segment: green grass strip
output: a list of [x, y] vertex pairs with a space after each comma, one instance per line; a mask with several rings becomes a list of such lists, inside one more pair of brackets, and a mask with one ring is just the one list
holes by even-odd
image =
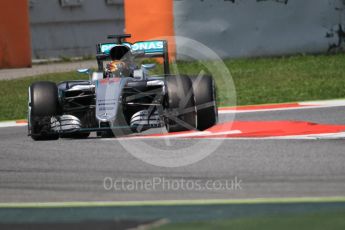
[[[338, 54], [334, 55], [313, 55], [272, 58], [239, 59], [235, 60], [225, 60], [224, 63], [231, 73], [233, 80], [236, 92], [237, 105], [250, 105], [299, 101], [306, 101], [345, 98], [345, 54]], [[0, 121], [5, 120], [9, 120], [22, 119], [26, 117], [27, 109], [27, 94], [29, 85], [36, 81], [40, 81], [45, 80], [57, 82], [66, 80], [87, 79], [87, 76], [73, 72], [65, 73], [48, 74], [20, 79], [0, 81]], [[223, 83], [222, 77], [214, 74], [217, 85], [218, 92], [217, 93], [220, 106], [235, 106], [227, 100], [228, 90], [232, 88]], [[195, 75], [199, 74], [200, 70], [203, 69], [203, 62], [178, 62], [179, 73]], [[160, 65], [157, 69], [161, 69]]]
[[211, 205], [221, 205], [244, 204], [275, 204], [298, 203], [334, 203], [345, 202], [345, 197], [300, 197], [296, 198], [266, 198], [244, 199], [235, 199], [231, 200], [223, 199], [212, 200], [214, 199], [204, 200], [177, 200], [155, 201], [120, 201], [98, 202], [34, 202], [12, 203], [0, 203], [0, 208], [53, 208], [76, 207], [114, 207], [137, 206], [170, 206]]
[[274, 230], [278, 229], [283, 230], [299, 229], [304, 230], [325, 230], [323, 229], [341, 230], [345, 229], [345, 220], [343, 211], [339, 211], [337, 212], [320, 212], [304, 214], [284, 215], [274, 215], [258, 217], [250, 217], [226, 220], [220, 220], [186, 223], [173, 223], [161, 226], [162, 227], [153, 228], [153, 230], [179, 230], [183, 229], [194, 230], [209, 230], [213, 229], [222, 230], [234, 229], [239, 230], [255, 230], [259, 229], [270, 230]]

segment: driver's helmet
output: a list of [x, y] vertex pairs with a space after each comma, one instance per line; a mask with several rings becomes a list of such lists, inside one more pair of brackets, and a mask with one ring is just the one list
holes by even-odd
[[129, 67], [128, 64], [123, 61], [117, 60], [113, 60], [115, 61], [112, 61], [108, 64], [106, 65], [106, 69], [105, 71], [107, 75], [107, 77], [129, 77], [131, 72]]

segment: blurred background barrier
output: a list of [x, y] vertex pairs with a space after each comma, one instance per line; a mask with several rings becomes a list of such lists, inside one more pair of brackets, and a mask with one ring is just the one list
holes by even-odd
[[[345, 0], [299, 0], [174, 0], [174, 16], [175, 34], [194, 39], [203, 43], [215, 51], [223, 58], [238, 57], [242, 57], [287, 55], [299, 53], [323, 53], [344, 48], [345, 34]], [[177, 54], [179, 50], [179, 46], [177, 46]]]
[[[0, 17], [0, 68], [11, 67], [27, 67], [31, 65], [31, 59], [86, 57], [95, 55], [95, 43], [106, 41], [106, 34], [120, 34], [125, 32], [133, 34], [132, 40], [145, 40], [159, 37], [178, 36], [183, 36], [199, 41], [212, 49], [222, 58], [288, 55], [300, 53], [323, 53], [343, 50], [345, 40], [345, 0], [195, 0], [97, 0], [19, 0], [15, 1], [1, 1], [0, 6], [2, 10]], [[178, 59], [183, 59], [178, 53], [182, 46], [172, 44], [168, 48], [173, 53], [177, 52]]]
[[96, 43], [106, 41], [107, 34], [122, 34], [124, 31], [124, 4], [123, 0], [40, 0], [30, 0], [30, 23], [32, 39], [32, 55], [34, 59], [57, 57], [65, 57], [86, 56], [95, 55]]

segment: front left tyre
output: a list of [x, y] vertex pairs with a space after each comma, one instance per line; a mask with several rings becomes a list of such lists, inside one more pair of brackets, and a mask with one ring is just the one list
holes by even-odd
[[29, 88], [28, 116], [28, 131], [33, 140], [55, 140], [59, 138], [59, 134], [52, 132], [50, 127], [51, 117], [58, 115], [59, 110], [58, 89], [55, 83], [44, 81], [33, 83]]

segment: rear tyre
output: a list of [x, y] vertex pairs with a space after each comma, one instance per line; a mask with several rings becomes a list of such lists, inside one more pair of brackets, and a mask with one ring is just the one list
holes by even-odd
[[29, 134], [33, 140], [55, 140], [59, 138], [59, 134], [52, 132], [50, 128], [50, 123], [51, 117], [57, 115], [59, 110], [58, 91], [56, 84], [51, 82], [37, 82], [32, 84], [29, 88], [28, 118], [28, 128]]
[[195, 103], [194, 99], [192, 83], [188, 76], [175, 76], [171, 75], [166, 77], [165, 83], [166, 91], [166, 95], [164, 104], [165, 110], [165, 122], [166, 128], [168, 132], [177, 132], [181, 131], [192, 130], [196, 128], [197, 123]]
[[214, 79], [210, 75], [206, 75], [199, 78], [195, 77], [190, 77], [193, 84], [193, 88], [196, 108], [197, 112], [197, 129], [201, 131], [205, 130], [215, 125], [218, 121], [218, 110], [216, 100], [216, 89]]

